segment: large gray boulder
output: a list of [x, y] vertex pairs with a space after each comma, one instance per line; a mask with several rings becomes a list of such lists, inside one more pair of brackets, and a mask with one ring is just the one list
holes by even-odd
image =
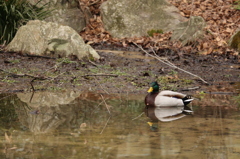
[[137, 37], [147, 35], [147, 32], [151, 30], [162, 30], [165, 32], [174, 30], [177, 24], [181, 22], [187, 21], [187, 19], [180, 15], [179, 10], [175, 6], [171, 5], [165, 0], [140, 0], [136, 1], [126, 0], [108, 0], [102, 4], [100, 8], [101, 10], [101, 14], [104, 27], [114, 37], [122, 38], [127, 37]]
[[[58, 23], [62, 25], [66, 25], [71, 27], [78, 32], [83, 31], [81, 30], [85, 27], [89, 20], [92, 16], [90, 12], [87, 7], [81, 8], [79, 8], [79, 0], [42, 0], [39, 2], [40, 1], [38, 0], [27, 0], [32, 4], [36, 4], [38, 1], [39, 3], [38, 4], [40, 6], [44, 5], [47, 7], [51, 10], [53, 10], [50, 16], [44, 20], [48, 22], [53, 22]], [[44, 4], [49, 4], [47, 5]]]
[[89, 56], [95, 59], [99, 59], [100, 57], [96, 51], [89, 45], [84, 43], [82, 38], [75, 30], [68, 26], [60, 25], [56, 23], [34, 20], [35, 21], [30, 21], [25, 25], [19, 28], [13, 40], [9, 44], [6, 49], [9, 51], [21, 52], [30, 54], [39, 55], [46, 55], [56, 57], [66, 57], [74, 55], [80, 59]]
[[176, 26], [172, 35], [171, 40], [177, 40], [181, 41], [183, 45], [186, 45], [187, 43], [195, 41], [200, 38], [203, 37], [204, 33], [204, 31], [203, 30], [206, 25], [205, 21], [202, 17], [198, 16], [193, 16], [191, 17], [190, 17], [189, 21], [180, 23], [177, 25]]

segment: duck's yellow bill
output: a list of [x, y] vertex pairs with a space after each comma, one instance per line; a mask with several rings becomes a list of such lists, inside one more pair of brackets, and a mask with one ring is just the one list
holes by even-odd
[[151, 122], [147, 122], [149, 126], [152, 126], [154, 124]]
[[149, 93], [153, 91], [153, 87], [150, 87], [148, 91], [147, 92]]

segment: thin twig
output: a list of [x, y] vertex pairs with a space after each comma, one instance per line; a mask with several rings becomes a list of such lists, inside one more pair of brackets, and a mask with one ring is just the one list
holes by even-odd
[[[174, 64], [167, 60], [167, 58], [160, 58], [156, 53], [152, 47], [151, 48], [151, 49], [153, 52], [155, 56], [155, 59], [156, 57], [159, 61], [168, 63], [170, 65], [173, 67], [176, 67]], [[150, 55], [151, 55], [151, 54], [150, 53]], [[163, 60], [165, 61], [162, 61]]]
[[182, 89], [182, 91], [186, 91], [195, 90], [201, 88], [198, 86], [195, 87]]
[[141, 114], [131, 120], [134, 120], [140, 117], [145, 113], [143, 111]]
[[99, 0], [96, 1], [91, 3], [87, 6], [91, 6], [101, 1]]
[[109, 92], [105, 90], [101, 84], [99, 82], [96, 77], [94, 77], [97, 82], [102, 89], [105, 93], [110, 94]]
[[107, 109], [109, 113], [110, 115], [111, 113], [105, 100], [102, 94], [100, 94], [101, 97], [104, 102]]
[[81, 77], [94, 76], [109, 76], [118, 77], [118, 75], [114, 74], [104, 74], [101, 73], [97, 74], [90, 74], [82, 75]]
[[0, 71], [4, 72], [16, 77], [24, 77], [25, 76], [37, 79], [42, 80], [52, 79], [49, 77], [40, 76], [36, 76], [29, 74], [18, 74], [12, 73], [2, 69], [0, 69]]
[[[167, 65], [174, 68], [182, 71], [193, 76], [198, 78], [203, 82], [207, 84], [209, 83], [207, 82], [199, 76], [187, 71], [176, 66], [168, 61], [167, 60], [163, 61], [163, 59], [155, 55], [155, 56], [150, 54], [146, 51], [140, 46], [133, 42], [133, 44], [140, 48], [140, 49], [148, 55], [154, 58]], [[168, 62], [165, 62], [166, 61]]]
[[29, 101], [31, 103], [35, 92], [33, 90], [31, 97]]
[[35, 78], [31, 80], [30, 83], [31, 87], [33, 91], [34, 93], [35, 91], [34, 87], [32, 83], [35, 79]]
[[111, 117], [110, 115], [102, 130], [100, 133], [101, 134], [102, 134], [106, 127]]
[[32, 83], [35, 79], [34, 77], [34, 79], [30, 81], [30, 84], [33, 91], [29, 102], [31, 103], [32, 99], [34, 95], [35, 91], [34, 87]]
[[98, 67], [98, 65], [89, 59], [89, 58], [88, 56], [88, 61], [93, 65], [96, 67]]
[[41, 73], [44, 74], [52, 69], [54, 69], [55, 72], [58, 68], [58, 66], [59, 66], [64, 62], [61, 62], [54, 65], [55, 66], [48, 68], [50, 69], [47, 69], [43, 72]]
[[35, 57], [39, 58], [52, 59], [57, 59], [55, 57], [51, 57], [47, 56], [36, 55], [26, 54], [27, 57]]
[[101, 101], [98, 105], [99, 106], [105, 101]]

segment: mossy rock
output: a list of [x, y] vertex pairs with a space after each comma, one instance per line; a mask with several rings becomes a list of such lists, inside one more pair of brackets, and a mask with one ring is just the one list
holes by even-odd
[[[174, 6], [170, 4], [167, 0], [140, 0], [136, 1], [126, 0], [108, 0], [101, 4], [100, 8], [102, 21], [105, 29], [114, 37], [118, 38], [133, 37], [151, 36], [148, 32], [152, 30], [156, 31], [160, 28], [164, 32], [172, 31], [176, 28], [175, 26], [180, 23], [188, 20], [181, 15], [179, 10]], [[154, 32], [150, 32], [151, 35]]]
[[177, 40], [181, 41], [183, 45], [185, 45], [189, 43], [194, 42], [199, 39], [203, 37], [204, 33], [204, 28], [206, 25], [206, 23], [204, 19], [200, 16], [191, 16], [188, 22], [183, 22], [177, 25], [176, 28], [173, 33], [171, 37], [171, 40]]
[[238, 29], [238, 30], [231, 38], [229, 44], [230, 47], [235, 49], [239, 51], [240, 51], [240, 29]]
[[25, 25], [19, 28], [16, 35], [12, 41], [8, 45], [5, 50], [9, 51], [20, 52], [35, 55], [55, 57], [60, 57], [64, 58], [65, 57], [74, 56], [81, 60], [82, 58], [91, 56], [95, 58], [96, 60], [100, 58], [98, 54], [90, 45], [86, 44], [80, 35], [75, 30], [68, 26], [64, 26], [57, 23], [48, 22], [37, 20], [33, 20], [35, 21], [30, 21]]

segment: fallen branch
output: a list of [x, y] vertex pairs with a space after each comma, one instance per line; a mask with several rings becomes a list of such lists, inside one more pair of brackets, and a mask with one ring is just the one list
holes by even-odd
[[2, 69], [0, 69], [0, 71], [7, 73], [11, 75], [12, 75], [12, 76], [17, 78], [18, 77], [30, 77], [36, 79], [43, 80], [52, 79], [49, 77], [40, 76], [36, 76], [29, 74], [18, 74], [12, 73]]
[[118, 75], [114, 74], [104, 74], [98, 73], [100, 74], [90, 74], [82, 75], [81, 77], [94, 76], [107, 76], [118, 77]]
[[148, 55], [154, 58], [167, 65], [173, 68], [180, 70], [184, 72], [200, 79], [200, 80], [206, 84], [208, 84], [208, 82], [207, 82], [199, 76], [187, 71], [176, 66], [167, 60], [159, 57], [160, 56], [156, 56], [158, 55], [153, 51], [155, 55], [152, 55], [150, 54], [146, 51], [140, 46], [133, 42], [133, 44], [140, 48], [140, 49]]
[[52, 59], [57, 59], [54, 57], [44, 56], [38, 55], [26, 54], [27, 57], [34, 57], [39, 58]]

